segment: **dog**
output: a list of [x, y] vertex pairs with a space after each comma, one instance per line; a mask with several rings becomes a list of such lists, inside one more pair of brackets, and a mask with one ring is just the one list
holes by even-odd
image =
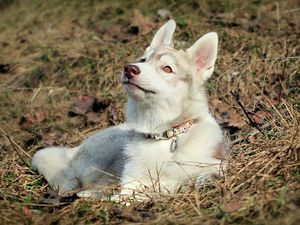
[[218, 37], [215, 32], [207, 33], [186, 50], [177, 50], [173, 48], [173, 36], [176, 26], [175, 20], [169, 20], [156, 32], [151, 43], [146, 49], [143, 55], [137, 61], [126, 66], [121, 75], [121, 82], [128, 96], [128, 100], [125, 110], [125, 123], [99, 131], [86, 139], [80, 146], [72, 148], [51, 147], [40, 150], [33, 156], [32, 167], [45, 177], [53, 189], [57, 189], [61, 195], [76, 191], [80, 197], [93, 197], [101, 195], [101, 191], [104, 186], [116, 183], [121, 185], [120, 196], [130, 196], [148, 191], [154, 191], [162, 193], [175, 193], [190, 180], [200, 183], [213, 174], [219, 173], [221, 163], [226, 157], [222, 130], [210, 112], [205, 92], [204, 82], [212, 75], [217, 56], [218, 42]]

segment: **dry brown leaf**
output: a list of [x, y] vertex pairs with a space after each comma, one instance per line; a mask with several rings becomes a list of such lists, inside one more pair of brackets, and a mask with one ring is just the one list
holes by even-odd
[[256, 124], [261, 125], [265, 123], [266, 123], [267, 120], [271, 120], [273, 119], [273, 115], [269, 112], [261, 111], [259, 111], [255, 113], [252, 117], [252, 119]]
[[20, 118], [19, 123], [20, 127], [23, 129], [29, 129], [33, 125], [37, 123], [40, 123], [44, 121], [46, 117], [44, 112], [42, 111], [35, 111], [34, 114], [26, 113]]
[[110, 27], [100, 32], [101, 34], [101, 38], [102, 38], [106, 41], [110, 41], [115, 40], [123, 42], [126, 42], [134, 38], [134, 36], [125, 32], [125, 30], [124, 26], [120, 24], [116, 24], [116, 25]]
[[218, 122], [228, 127], [235, 127], [239, 129], [241, 129], [247, 125], [247, 124], [241, 115], [234, 111], [233, 108], [225, 104], [221, 101], [217, 99], [213, 99], [215, 100], [212, 100], [213, 111]]
[[95, 102], [95, 98], [94, 98], [90, 96], [78, 96], [73, 100], [73, 104], [72, 104], [70, 109], [69, 112], [69, 116], [79, 115], [83, 115], [92, 110], [93, 103]]
[[103, 29], [99, 32], [101, 36], [101, 40], [102, 39], [106, 41], [115, 41], [115, 40], [123, 42], [127, 42], [136, 37], [136, 35], [141, 34], [139, 35], [144, 35], [148, 33], [152, 30], [152, 23], [151, 23], [149, 18], [144, 16], [139, 10], [135, 9], [131, 18], [130, 22], [119, 21], [118, 24], [113, 25]]
[[43, 142], [48, 146], [58, 145], [64, 143], [66, 141], [67, 137], [68, 134], [64, 133], [61, 131], [55, 130], [57, 131], [54, 131], [50, 133], [43, 135], [42, 138]]
[[135, 9], [134, 12], [134, 16], [132, 17], [131, 28], [137, 28], [137, 30], [136, 34], [139, 34], [144, 35], [150, 32], [152, 28], [152, 25], [148, 17], [145, 17], [139, 10]]
[[110, 103], [110, 101], [106, 99], [97, 99], [93, 97], [89, 96], [79, 96], [74, 99], [72, 104], [68, 113], [69, 116], [84, 115], [88, 113], [89, 112], [98, 112], [108, 107]]

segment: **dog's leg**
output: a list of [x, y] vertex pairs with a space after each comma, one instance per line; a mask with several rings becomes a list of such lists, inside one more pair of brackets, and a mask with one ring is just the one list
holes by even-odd
[[50, 184], [53, 189], [57, 190], [61, 193], [68, 192], [80, 188], [80, 182], [76, 175], [77, 174], [70, 164], [71, 159], [78, 153], [79, 147], [71, 148], [53, 147], [49, 147], [51, 148], [46, 148], [39, 151], [35, 154], [32, 160], [32, 168], [42, 174]]

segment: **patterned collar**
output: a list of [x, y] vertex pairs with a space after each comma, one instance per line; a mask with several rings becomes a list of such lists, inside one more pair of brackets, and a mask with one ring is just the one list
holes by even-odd
[[167, 140], [172, 139], [172, 141], [170, 147], [170, 151], [174, 153], [177, 147], [177, 143], [178, 135], [182, 134], [187, 132], [190, 127], [194, 124], [199, 122], [199, 119], [192, 119], [190, 120], [189, 120], [172, 127], [172, 128], [165, 131], [159, 134], [155, 133], [156, 134], [146, 134], [146, 138], [150, 138], [156, 140], [156, 141], [163, 140]]

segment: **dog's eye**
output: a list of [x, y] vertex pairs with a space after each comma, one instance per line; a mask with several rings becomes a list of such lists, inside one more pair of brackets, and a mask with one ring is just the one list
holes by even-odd
[[162, 68], [166, 73], [172, 73], [173, 72], [171, 67], [170, 66], [166, 66]]
[[137, 61], [141, 63], [142, 63], [146, 61], [146, 58], [142, 58]]

